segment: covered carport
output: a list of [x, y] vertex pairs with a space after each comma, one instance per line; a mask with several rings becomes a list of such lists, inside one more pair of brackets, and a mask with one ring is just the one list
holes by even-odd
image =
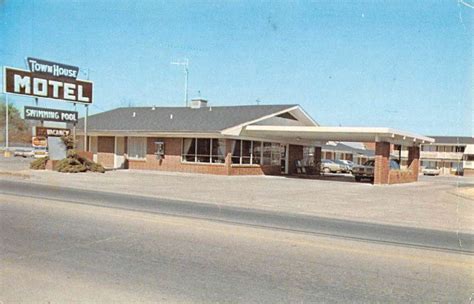
[[[417, 181], [420, 163], [420, 145], [434, 142], [434, 139], [420, 135], [388, 128], [356, 127], [331, 127], [309, 126], [283, 126], [261, 125], [248, 125], [243, 127], [239, 130], [240, 136], [244, 136], [289, 141], [313, 142], [316, 148], [315, 155], [315, 161], [320, 162], [321, 158], [321, 143], [329, 141], [334, 141], [375, 143], [375, 155], [374, 184], [392, 184]], [[390, 170], [390, 156], [391, 144], [399, 145], [408, 147], [408, 168], [405, 170]]]

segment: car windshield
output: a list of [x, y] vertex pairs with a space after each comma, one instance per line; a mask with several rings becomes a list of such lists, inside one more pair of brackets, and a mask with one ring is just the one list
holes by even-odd
[[364, 166], [374, 166], [375, 161], [374, 160], [370, 160], [366, 162], [365, 161]]

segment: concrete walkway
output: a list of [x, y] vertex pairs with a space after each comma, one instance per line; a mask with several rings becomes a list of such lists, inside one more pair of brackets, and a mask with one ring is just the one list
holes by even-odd
[[6, 171], [0, 161], [0, 179], [26, 179], [28, 182], [118, 193], [124, 193], [155, 197], [277, 211], [375, 223], [462, 232], [474, 233], [474, 200], [470, 199], [468, 188], [474, 187], [474, 178], [460, 177], [422, 177], [418, 183], [387, 186], [376, 186], [366, 183], [345, 182], [338, 179], [317, 180], [283, 177], [261, 176], [222, 176], [125, 170], [108, 172], [104, 174], [91, 173], [69, 174], [47, 171], [35, 171], [19, 167], [14, 171], [10, 165]]

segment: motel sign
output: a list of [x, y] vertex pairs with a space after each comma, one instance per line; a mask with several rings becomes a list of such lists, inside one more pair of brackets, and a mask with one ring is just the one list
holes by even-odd
[[34, 72], [7, 67], [4, 67], [4, 89], [6, 93], [59, 100], [63, 100], [75, 103], [90, 104], [93, 102], [93, 82], [82, 80], [78, 80], [70, 76], [77, 75], [74, 70], [68, 69], [61, 67], [54, 67], [50, 69], [47, 67], [38, 71], [36, 68], [39, 64], [32, 64]]

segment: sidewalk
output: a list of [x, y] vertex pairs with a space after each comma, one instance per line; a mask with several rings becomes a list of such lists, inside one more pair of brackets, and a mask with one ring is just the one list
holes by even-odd
[[331, 180], [316, 180], [268, 176], [222, 176], [130, 170], [112, 171], [102, 174], [93, 173], [69, 174], [47, 171], [19, 170], [11, 172], [0, 168], [0, 179], [22, 179], [29, 182], [67, 187], [122, 193], [240, 207], [269, 210], [291, 213], [352, 220], [357, 221], [451, 231], [474, 233], [474, 201], [466, 195], [455, 195], [461, 182], [463, 191], [474, 186], [474, 178], [443, 177], [423, 178], [418, 183], [387, 186], [376, 186], [366, 183], [354, 183]]

